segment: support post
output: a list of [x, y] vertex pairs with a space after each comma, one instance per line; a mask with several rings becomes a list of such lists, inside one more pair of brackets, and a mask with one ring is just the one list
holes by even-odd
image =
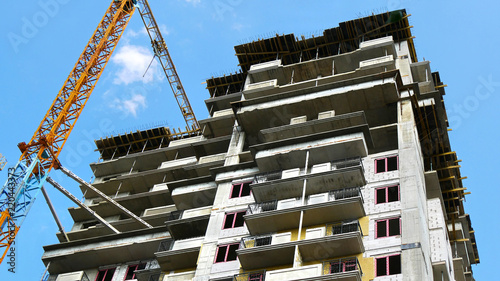
[[114, 233], [119, 234], [120, 232], [105, 220], [86, 205], [84, 204], [68, 191], [52, 179], [52, 178], [48, 177], [47, 180], [50, 184], [60, 191], [80, 207], [84, 209], [88, 212], [94, 217], [101, 223], [113, 231]]
[[60, 232], [63, 234], [66, 240], [66, 242], [69, 242], [70, 241], [62, 225], [60, 220], [47, 193], [45, 188], [42, 185], [41, 190], [43, 195], [55, 220]]

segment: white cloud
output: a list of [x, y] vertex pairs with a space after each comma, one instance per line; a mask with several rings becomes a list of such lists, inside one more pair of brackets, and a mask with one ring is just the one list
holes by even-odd
[[195, 6], [201, 2], [201, 0], [184, 0], [188, 3], [190, 3], [194, 5]]
[[243, 24], [239, 23], [233, 23], [231, 27], [231, 29], [238, 31], [241, 31], [245, 26]]
[[111, 106], [123, 112], [128, 115], [132, 115], [137, 118], [137, 112], [141, 109], [145, 109], [147, 106], [146, 101], [146, 97], [143, 95], [139, 94], [135, 94], [129, 99], [125, 99], [121, 100], [117, 98], [114, 99]]
[[156, 59], [148, 70], [149, 63], [153, 60], [153, 52], [144, 47], [133, 45], [125, 45], [118, 50], [111, 59], [113, 63], [117, 64], [121, 68], [116, 72], [116, 76], [113, 82], [116, 84], [122, 84], [127, 85], [134, 82], [150, 83], [155, 79], [162, 79], [162, 77], [158, 77], [158, 68]]

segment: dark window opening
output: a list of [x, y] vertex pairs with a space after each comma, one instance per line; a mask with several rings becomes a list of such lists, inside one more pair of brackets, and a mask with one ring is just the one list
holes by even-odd
[[400, 222], [400, 218], [392, 218], [388, 219], [380, 220], [376, 221], [376, 238], [379, 238], [392, 236], [396, 236], [401, 234]]
[[389, 222], [389, 236], [395, 236], [400, 234], [400, 219], [398, 218], [394, 219], [390, 219]]
[[385, 172], [385, 168], [386, 160], [384, 157], [384, 159], [380, 159], [376, 160], [376, 171], [377, 173], [381, 172]]
[[392, 186], [387, 188], [387, 202], [392, 202], [399, 201], [399, 186]]
[[383, 276], [387, 275], [387, 263], [386, 258], [379, 258], [377, 259], [376, 260], [376, 276]]
[[402, 273], [401, 272], [401, 257], [400, 255], [397, 255], [393, 256], [389, 256], [389, 275], [398, 274]]
[[391, 171], [398, 170], [398, 156], [392, 156], [390, 157], [378, 159], [375, 160], [375, 173], [379, 173]]
[[387, 171], [393, 171], [398, 169], [398, 157], [396, 156], [392, 156], [394, 157], [388, 157], [387, 160]]
[[113, 277], [115, 270], [115, 268], [110, 268], [112, 269], [100, 270], [96, 279], [96, 281], [111, 281]]
[[232, 228], [241, 227], [244, 225], [244, 219], [243, 217], [246, 213], [246, 211], [240, 211], [242, 212], [230, 213], [226, 214], [224, 224], [223, 229], [228, 229]]
[[376, 259], [376, 276], [384, 276], [389, 275], [400, 274], [401, 272], [401, 255], [392, 255], [394, 256], [389, 256]]
[[386, 203], [386, 190], [385, 188], [381, 188], [376, 190], [376, 204], [382, 203]]
[[126, 276], [124, 280], [132, 280], [137, 279], [135, 273], [136, 270], [141, 270], [145, 268], [147, 264], [143, 263], [142, 264], [132, 265], [129, 266], [127, 270]]
[[230, 198], [237, 198], [247, 196], [249, 196], [251, 191], [250, 186], [251, 182], [246, 182], [244, 183], [236, 184], [232, 186], [232, 190], [231, 193]]
[[225, 261], [228, 247], [226, 246], [222, 246], [218, 248], [217, 256], [216, 258], [216, 262], [223, 262]]
[[232, 261], [237, 259], [237, 256], [236, 251], [239, 247], [239, 244], [233, 244], [229, 246], [229, 248], [226, 261]]
[[383, 221], [378, 221], [377, 224], [377, 238], [382, 237], [386, 237], [387, 235], [387, 223], [384, 219]]
[[229, 245], [218, 246], [216, 256], [215, 263], [224, 262], [233, 261], [237, 259], [237, 256], [236, 251], [239, 247], [239, 244], [231, 244]]
[[395, 186], [391, 186], [387, 187], [379, 188], [376, 189], [376, 204], [386, 203], [391, 202], [395, 202], [400, 200], [399, 197], [399, 186], [397, 185]]

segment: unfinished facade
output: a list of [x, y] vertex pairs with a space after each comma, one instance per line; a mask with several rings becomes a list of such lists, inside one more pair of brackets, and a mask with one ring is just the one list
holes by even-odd
[[211, 117], [201, 121], [202, 134], [195, 136], [174, 135], [168, 128], [157, 128], [95, 141], [102, 159], [90, 165], [95, 175], [94, 186], [154, 227], [145, 228], [91, 192], [85, 194], [86, 204], [122, 233], [115, 234], [82, 208], [68, 209], [75, 222], [66, 242], [64, 234], [58, 234], [61, 243], [44, 247], [43, 263], [49, 264], [50, 280], [61, 281], [88, 280], [92, 281], [259, 280], [473, 280], [471, 265], [480, 263], [471, 222], [462, 205], [465, 193], [456, 153], [451, 149], [447, 131], [448, 124], [443, 99], [445, 91], [438, 72], [432, 72], [428, 61], [418, 62], [406, 12], [401, 10], [345, 22], [318, 37], [297, 39], [292, 33], [234, 47], [241, 67], [241, 73], [208, 79], [210, 98], [205, 101]]

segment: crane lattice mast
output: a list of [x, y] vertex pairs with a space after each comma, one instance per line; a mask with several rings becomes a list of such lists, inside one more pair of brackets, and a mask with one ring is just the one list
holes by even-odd
[[47, 180], [48, 174], [52, 168], [59, 168], [57, 159], [83, 109], [112, 54], [139, 2], [139, 10], [151, 40], [154, 53], [159, 60], [187, 125], [187, 135], [199, 133], [199, 126], [159, 28], [154, 18], [147, 0], [113, 0], [111, 4], [73, 69], [29, 143], [23, 143], [17, 144], [22, 153], [18, 164], [9, 170], [8, 178], [0, 193], [0, 254], [3, 247], [4, 252], [0, 259], [1, 263], [13, 242], [22, 223], [43, 185]]
[[77, 62], [38, 128], [28, 144], [22, 142], [18, 145], [22, 153], [19, 162], [13, 168], [9, 168], [7, 181], [0, 192], [0, 251], [5, 250], [0, 259], [1, 263], [14, 240], [21, 225], [45, 181], [49, 171], [57, 165], [57, 158], [81, 113], [127, 25], [135, 9], [132, 0], [117, 1], [113, 0], [101, 21]]

